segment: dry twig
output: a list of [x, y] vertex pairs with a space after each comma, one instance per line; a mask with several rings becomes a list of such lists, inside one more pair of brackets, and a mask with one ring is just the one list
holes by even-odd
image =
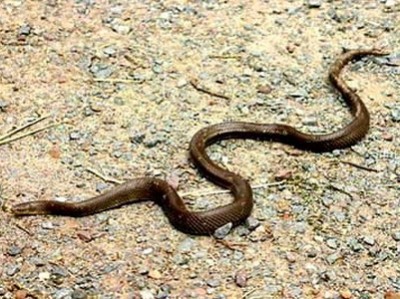
[[357, 164], [353, 162], [347, 161], [339, 160], [340, 163], [346, 164], [360, 169], [372, 172], [378, 172], [378, 170], [373, 168], [371, 168]]
[[190, 82], [191, 85], [197, 90], [210, 95], [213, 96], [221, 98], [226, 100], [230, 100], [231, 99], [227, 96], [223, 94], [211, 91], [209, 89], [202, 87], [199, 85], [197, 80], [195, 79], [191, 79]]
[[107, 182], [109, 182], [117, 184], [121, 184], [124, 182], [119, 180], [118, 180], [111, 177], [107, 177], [95, 170], [91, 168], [87, 168], [86, 171], [95, 175], [103, 180]]

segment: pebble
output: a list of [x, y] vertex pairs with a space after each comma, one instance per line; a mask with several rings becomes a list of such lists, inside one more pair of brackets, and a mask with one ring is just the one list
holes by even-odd
[[95, 64], [91, 66], [89, 70], [93, 75], [96, 78], [101, 79], [105, 79], [109, 77], [113, 74], [113, 71], [111, 67], [107, 65], [103, 64]]
[[40, 272], [38, 275], [39, 279], [42, 281], [44, 281], [50, 279], [51, 275], [50, 272]]
[[395, 7], [396, 4], [398, 0], [386, 0], [385, 5], [386, 8], [391, 8]]
[[110, 187], [109, 184], [102, 182], [98, 182], [95, 187], [96, 191], [97, 192], [101, 193]]
[[23, 35], [27, 36], [30, 35], [32, 28], [29, 24], [25, 24], [21, 26], [19, 30], [19, 35]]
[[329, 264], [333, 264], [343, 256], [339, 253], [334, 253], [332, 254], [327, 256], [326, 259]]
[[246, 287], [247, 285], [247, 273], [243, 271], [238, 271], [235, 276], [235, 282], [237, 286], [242, 287]]
[[148, 247], [148, 248], [143, 249], [142, 254], [147, 255], [149, 255], [153, 253], [154, 249], [152, 247]]
[[346, 289], [339, 291], [341, 298], [346, 299], [351, 299], [352, 297], [352, 293], [349, 289]]
[[17, 265], [13, 264], [6, 266], [6, 274], [9, 276], [13, 276], [20, 271], [20, 267]]
[[160, 273], [158, 270], [152, 270], [148, 273], [148, 277], [149, 277], [153, 279], [161, 279], [162, 277], [161, 271]]
[[317, 8], [321, 7], [322, 3], [322, 1], [320, 0], [308, 0], [308, 7], [311, 8]]
[[26, 290], [22, 289], [18, 290], [17, 290], [14, 295], [15, 297], [13, 298], [18, 299], [23, 299], [27, 298], [28, 294], [28, 292]]
[[9, 246], [7, 253], [11, 256], [15, 256], [19, 255], [22, 251], [22, 250], [19, 246], [13, 245], [10, 248]]
[[400, 241], [400, 231], [398, 232], [396, 232], [391, 235], [394, 240], [396, 241]]
[[318, 124], [317, 119], [318, 118], [312, 117], [306, 117], [302, 120], [302, 124], [304, 125], [311, 126], [316, 126]]
[[122, 24], [114, 23], [111, 27], [114, 31], [120, 34], [125, 35], [129, 34], [130, 30], [131, 32], [131, 27], [127, 25]]
[[396, 108], [392, 108], [390, 114], [391, 112], [391, 117], [392, 121], [396, 122], [400, 122], [400, 107], [394, 107]]
[[8, 102], [4, 101], [5, 100], [0, 100], [0, 111], [6, 112], [5, 111], [8, 106], [9, 106]]
[[139, 144], [142, 143], [146, 136], [144, 132], [138, 131], [134, 131], [136, 132], [131, 132], [130, 136], [129, 138], [131, 143]]
[[70, 297], [72, 293], [72, 290], [67, 288], [62, 288], [64, 289], [57, 290], [53, 296], [53, 298], [58, 299], [64, 299]]
[[371, 236], [365, 236], [363, 239], [364, 243], [366, 243], [368, 245], [373, 246], [375, 243], [375, 239]]
[[80, 132], [76, 131], [74, 131], [70, 133], [69, 138], [71, 140], [77, 140], [81, 138], [81, 136]]
[[220, 280], [216, 279], [208, 279], [210, 280], [206, 280], [208, 281], [206, 282], [208, 286], [215, 288], [219, 286], [220, 286], [221, 283]]
[[45, 221], [41, 223], [41, 227], [46, 230], [50, 230], [54, 229], [54, 224], [52, 222], [48, 221]]
[[4, 285], [1, 284], [1, 281], [0, 284], [0, 296], [2, 296], [6, 294], [6, 287], [5, 289]]
[[255, 218], [251, 216], [250, 216], [246, 219], [245, 223], [246, 227], [251, 231], [255, 230], [260, 224], [260, 221]]
[[110, 56], [115, 56], [115, 55], [117, 52], [116, 48], [112, 46], [108, 46], [110, 47], [107, 47], [103, 49], [103, 53], [106, 54], [106, 55], [112, 57]]
[[74, 290], [71, 294], [71, 298], [74, 299], [84, 299], [88, 298], [87, 294], [84, 291], [80, 290]]
[[179, 79], [178, 80], [176, 86], [177, 88], [181, 88], [187, 85], [188, 83], [188, 82], [185, 78], [181, 78]]
[[328, 239], [326, 242], [327, 246], [333, 249], [336, 249], [338, 247], [337, 240], [335, 239]]
[[228, 223], [223, 226], [215, 230], [214, 234], [213, 234], [215, 238], [220, 239], [222, 239], [226, 237], [230, 232], [233, 226], [233, 224], [232, 223]]
[[187, 253], [191, 251], [192, 251], [193, 247], [196, 245], [196, 241], [192, 238], [185, 238], [178, 246], [178, 250], [182, 253]]
[[354, 238], [351, 238], [348, 242], [349, 247], [355, 252], [357, 252], [361, 251], [364, 247], [360, 244], [358, 240]]
[[140, 293], [141, 299], [154, 299], [154, 297], [153, 293], [149, 290], [144, 290], [140, 291]]

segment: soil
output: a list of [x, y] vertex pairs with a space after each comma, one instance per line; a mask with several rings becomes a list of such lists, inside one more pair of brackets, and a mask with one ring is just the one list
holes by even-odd
[[[2, 0], [0, 5], [0, 137], [0, 200], [2, 207], [0, 222], [0, 298], [249, 298], [395, 298], [400, 290], [400, 210], [400, 2], [395, 0], [337, 1], [300, 0], [282, 1], [209, 1]], [[330, 85], [327, 76], [328, 67], [343, 50], [373, 47], [388, 49], [390, 56], [381, 58], [368, 57], [347, 67], [343, 75], [346, 81], [363, 99], [371, 114], [371, 127], [367, 137], [351, 148], [323, 154], [304, 152], [282, 144], [247, 140], [229, 140], [210, 147], [209, 152], [213, 160], [247, 178], [254, 187], [255, 206], [251, 218], [222, 239], [188, 236], [171, 226], [159, 207], [150, 201], [81, 218], [38, 216], [14, 218], [8, 207], [21, 202], [52, 199], [78, 201], [103, 192], [119, 182], [136, 177], [151, 176], [166, 179], [179, 190], [192, 210], [203, 210], [229, 202], [231, 197], [199, 174], [188, 158], [188, 144], [195, 132], [208, 125], [231, 120], [290, 124], [305, 132], [320, 133], [336, 130], [351, 118], [340, 96]]]

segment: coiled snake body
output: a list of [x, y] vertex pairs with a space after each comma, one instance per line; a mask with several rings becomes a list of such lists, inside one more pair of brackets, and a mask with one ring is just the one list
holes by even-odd
[[173, 187], [163, 180], [147, 177], [134, 179], [126, 182], [101, 195], [79, 202], [74, 203], [51, 200], [47, 201], [35, 201], [17, 204], [10, 209], [16, 216], [44, 214], [53, 214], [73, 216], [84, 216], [133, 202], [144, 200], [152, 200], [160, 205], [171, 223], [178, 229], [189, 234], [200, 235], [210, 235], [218, 228], [228, 223], [235, 225], [239, 224], [249, 216], [253, 207], [252, 190], [248, 182], [241, 176], [219, 166], [210, 159], [206, 152], [206, 147], [222, 139], [239, 138], [246, 138], [278, 141], [302, 149], [317, 152], [324, 152], [351, 146], [364, 137], [369, 128], [369, 114], [365, 106], [357, 94], [350, 89], [340, 77], [341, 70], [350, 60], [359, 58], [366, 55], [387, 55], [379, 50], [354, 50], [343, 54], [333, 63], [329, 72], [329, 78], [334, 87], [341, 93], [349, 108], [353, 118], [349, 124], [335, 132], [328, 134], [317, 135], [305, 134], [290, 126], [279, 124], [264, 124], [245, 122], [226, 122], [213, 125], [203, 128], [194, 135], [190, 143], [190, 153], [194, 163], [203, 174], [211, 181], [231, 191], [234, 198], [234, 202], [207, 211], [197, 212], [189, 211], [182, 200]]

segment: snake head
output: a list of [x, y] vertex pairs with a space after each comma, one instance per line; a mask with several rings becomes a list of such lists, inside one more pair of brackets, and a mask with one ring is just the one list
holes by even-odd
[[45, 212], [42, 208], [42, 206], [41, 201], [35, 201], [30, 202], [22, 203], [12, 206], [10, 210], [15, 216], [23, 216], [32, 215], [45, 214]]

